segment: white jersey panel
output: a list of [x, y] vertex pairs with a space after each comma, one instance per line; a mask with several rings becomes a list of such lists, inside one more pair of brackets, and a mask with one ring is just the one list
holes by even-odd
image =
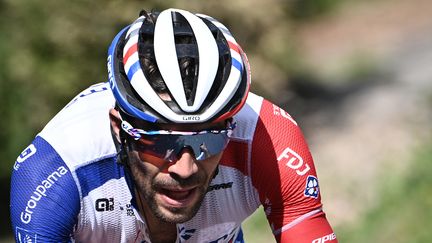
[[239, 113], [234, 116], [235, 121], [238, 121], [237, 126], [234, 131], [232, 138], [236, 140], [243, 140], [252, 141], [260, 111], [263, 99], [263, 98], [252, 93], [249, 93], [246, 103], [243, 108], [239, 112]]
[[89, 87], [78, 95], [49, 122], [39, 135], [45, 139], [55, 149], [72, 171], [77, 167], [89, 162], [115, 154], [116, 150], [111, 136], [109, 116], [109, 109], [114, 107], [115, 101], [108, 83], [101, 83]]
[[82, 200], [82, 209], [78, 218], [78, 227], [74, 234], [74, 239], [78, 242], [131, 242], [136, 239], [141, 227], [139, 223], [136, 219], [134, 210], [131, 204], [131, 200], [132, 196], [126, 183], [124, 177], [117, 179], [111, 179], [98, 188], [93, 190], [86, 196]]

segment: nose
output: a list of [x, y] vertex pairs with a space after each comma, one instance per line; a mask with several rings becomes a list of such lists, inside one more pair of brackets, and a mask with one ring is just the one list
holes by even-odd
[[181, 178], [185, 179], [189, 177], [198, 171], [198, 167], [193, 153], [190, 149], [184, 148], [180, 153], [178, 160], [167, 168], [169, 173], [173, 173], [177, 175]]

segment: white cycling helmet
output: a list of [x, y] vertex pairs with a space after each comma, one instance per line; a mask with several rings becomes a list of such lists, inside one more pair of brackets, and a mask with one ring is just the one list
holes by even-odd
[[184, 10], [174, 9], [169, 9], [158, 13], [149, 13], [142, 11], [139, 18], [119, 32], [113, 41], [109, 49], [107, 62], [110, 85], [120, 110], [130, 116], [153, 123], [198, 123], [222, 121], [231, 117], [244, 105], [250, 86], [250, 68], [246, 56], [227, 28], [212, 17], [200, 14], [194, 14]]

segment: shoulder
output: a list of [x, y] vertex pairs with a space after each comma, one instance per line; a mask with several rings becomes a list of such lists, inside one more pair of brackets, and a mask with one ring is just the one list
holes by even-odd
[[[272, 177], [276, 181], [281, 180], [286, 183], [290, 183], [298, 179], [298, 176], [302, 177], [315, 173], [313, 161], [307, 142], [299, 125], [286, 111], [268, 100], [263, 99], [251, 142], [251, 156], [251, 168], [254, 169], [255, 180]], [[266, 184], [265, 179], [262, 183]]]
[[234, 138], [245, 140], [253, 140], [253, 138], [256, 133], [261, 133], [269, 130], [274, 130], [278, 127], [285, 127], [288, 125], [289, 128], [295, 129], [299, 128], [295, 120], [284, 110], [270, 101], [260, 96], [250, 92], [245, 105], [235, 117], [238, 125], [234, 134]]
[[[298, 151], [299, 159], [303, 161], [303, 158], [309, 160], [310, 156], [306, 142], [298, 125], [292, 117], [285, 111], [271, 102], [260, 96], [250, 93], [247, 100], [246, 104], [238, 114], [234, 117], [237, 124], [223, 158], [223, 164], [233, 167], [252, 177], [255, 184], [267, 183], [261, 178], [278, 178], [280, 161], [280, 156], [287, 151]], [[308, 170], [310, 162], [296, 169], [302, 173], [304, 169]]]
[[233, 140], [252, 140], [255, 129], [258, 119], [260, 115], [260, 111], [264, 100], [263, 97], [257, 95], [251, 92], [248, 95], [247, 100], [245, 104], [238, 114], [235, 115], [234, 119], [237, 124], [237, 126], [233, 134]]
[[250, 174], [254, 188], [256, 188], [260, 199], [268, 215], [268, 219], [275, 228], [278, 229], [299, 217], [308, 213], [315, 212], [321, 212], [321, 197], [319, 191], [318, 180], [313, 159], [306, 140], [299, 125], [286, 111], [271, 102], [263, 98], [252, 139], [250, 143]]
[[[11, 181], [11, 218], [17, 240], [25, 237], [31, 240], [47, 240], [43, 237], [53, 237], [59, 241], [65, 240], [73, 230], [73, 226], [76, 222], [75, 219], [78, 214], [80, 206], [79, 190], [74, 178], [73, 173], [51, 146], [42, 138], [38, 136], [18, 157], [13, 167], [13, 171]], [[46, 233], [52, 235], [43, 235]]]
[[109, 157], [116, 153], [113, 141], [111, 135], [109, 117], [108, 113], [110, 108], [114, 107], [115, 101], [109, 87], [109, 83], [100, 83], [91, 86], [79, 94], [54, 117], [44, 128], [39, 135], [51, 145], [62, 158], [69, 167], [74, 168], [78, 167], [86, 163], [106, 157]]
[[[90, 87], [79, 94], [54, 117], [36, 137], [32, 142], [18, 157], [13, 167], [11, 186], [11, 217], [17, 237], [36, 237], [43, 240], [45, 236], [53, 237], [60, 242], [69, 238], [75, 224], [81, 207], [80, 201], [83, 194], [102, 184], [100, 177], [106, 181], [113, 177], [118, 178], [122, 176], [116, 168], [114, 158], [116, 151], [111, 137], [108, 113], [109, 109], [114, 106], [114, 100], [107, 83], [101, 83]], [[92, 181], [82, 180], [88, 173], [92, 173]], [[102, 167], [107, 168], [102, 173], [94, 173]]]

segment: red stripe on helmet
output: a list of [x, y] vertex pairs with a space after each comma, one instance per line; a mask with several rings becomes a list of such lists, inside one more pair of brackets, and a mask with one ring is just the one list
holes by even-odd
[[127, 51], [124, 55], [123, 60], [123, 61], [124, 66], [127, 62], [127, 61], [132, 54], [136, 52], [137, 52], [137, 43], [136, 43], [132, 45]]
[[227, 41], [230, 48], [231, 49], [235, 51], [240, 54], [241, 53], [240, 49], [238, 45], [233, 43], [229, 41]]

